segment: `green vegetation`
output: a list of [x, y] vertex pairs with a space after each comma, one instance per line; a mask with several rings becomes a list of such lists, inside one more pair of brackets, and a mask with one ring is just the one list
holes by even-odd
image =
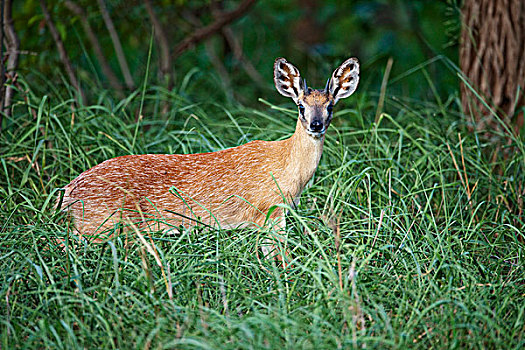
[[[27, 104], [19, 103], [1, 136], [0, 227], [0, 320], [2, 348], [301, 348], [324, 349], [361, 347], [374, 348], [522, 348], [525, 342], [525, 287], [522, 200], [524, 160], [523, 140], [515, 140], [515, 150], [503, 164], [488, 162], [489, 144], [483, 144], [477, 134], [469, 133], [457, 113], [457, 99], [416, 100], [386, 95], [385, 113], [374, 123], [377, 97], [362, 86], [355, 96], [339, 104], [313, 185], [303, 194], [299, 208], [289, 213], [286, 240], [294, 265], [285, 270], [257, 258], [258, 231], [249, 230], [226, 231], [196, 228], [175, 236], [147, 232], [129, 233], [99, 244], [85, 244], [67, 235], [68, 223], [52, 209], [59, 188], [86, 169], [112, 156], [134, 153], [183, 153], [211, 151], [257, 139], [283, 139], [293, 131], [296, 113], [289, 103], [277, 109], [263, 101], [256, 110], [231, 103], [215, 104], [203, 99], [194, 102], [184, 97], [192, 82], [172, 92], [153, 86], [117, 101], [102, 93], [97, 104], [75, 108], [72, 99], [48, 98], [28, 88]], [[57, 239], [66, 239], [68, 250], [57, 244]], [[142, 104], [144, 119], [134, 117]], [[422, 79], [427, 76], [424, 70], [417, 72]], [[164, 105], [169, 106], [167, 113], [160, 113]]]
[[[353, 348], [522, 349], [525, 345], [524, 203], [525, 187], [525, 141], [515, 137], [502, 155], [494, 153], [494, 143], [487, 141], [484, 131], [471, 132], [467, 116], [460, 112], [457, 70], [454, 63], [453, 35], [459, 22], [456, 15], [443, 15], [444, 7], [454, 10], [456, 1], [438, 2], [414, 1], [325, 1], [313, 14], [324, 37], [309, 47], [300, 46], [301, 33], [295, 26], [306, 10], [299, 7], [310, 2], [265, 1], [231, 26], [242, 45], [243, 52], [261, 78], [256, 83], [218, 36], [185, 52], [173, 62], [173, 89], [169, 89], [158, 72], [158, 52], [142, 2], [107, 1], [123, 44], [137, 90], [111, 91], [76, 16], [59, 1], [46, 1], [89, 101], [77, 104], [78, 92], [70, 86], [36, 0], [14, 3], [15, 26], [24, 45], [11, 115], [2, 117], [0, 139], [0, 348], [239, 349], [344, 349]], [[289, 210], [287, 231], [282, 234], [293, 264], [285, 270], [270, 260], [259, 260], [257, 253], [263, 232], [247, 229], [226, 231], [197, 227], [174, 236], [158, 232], [125, 232], [103, 243], [86, 244], [71, 234], [70, 223], [53, 208], [61, 187], [87, 169], [107, 159], [124, 154], [208, 152], [235, 146], [257, 139], [276, 140], [288, 137], [295, 130], [296, 108], [271, 87], [272, 59], [282, 55], [298, 66], [312, 87], [322, 87], [328, 73], [350, 55], [361, 59], [361, 81], [356, 93], [336, 106], [321, 162], [311, 186], [303, 194], [298, 208]], [[203, 25], [213, 21], [208, 1], [155, 1], [154, 7], [173, 44], [200, 26], [186, 20], [198, 12]], [[120, 73], [113, 47], [94, 1], [78, 1], [87, 12], [113, 70]], [[381, 88], [390, 56], [394, 62], [385, 89]], [[229, 10], [240, 1], [224, 3]], [[351, 33], [349, 40], [342, 40], [341, 33]]]

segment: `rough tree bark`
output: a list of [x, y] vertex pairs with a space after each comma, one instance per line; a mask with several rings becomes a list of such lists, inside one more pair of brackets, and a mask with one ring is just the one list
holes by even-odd
[[[524, 115], [523, 108], [525, 101], [525, 94], [523, 90], [525, 86], [525, 0], [465, 0], [462, 10], [462, 27], [460, 53], [460, 66], [467, 80], [472, 87], [494, 110], [509, 128], [511, 132], [518, 134], [524, 122]], [[462, 83], [461, 89], [462, 105], [465, 114], [472, 116], [473, 129], [486, 132], [488, 137], [493, 137], [505, 129], [466, 84]]]

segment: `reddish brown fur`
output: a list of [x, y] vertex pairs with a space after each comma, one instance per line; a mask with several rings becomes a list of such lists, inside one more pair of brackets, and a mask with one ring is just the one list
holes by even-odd
[[312, 106], [326, 107], [329, 103], [333, 101], [333, 99], [329, 94], [324, 91], [315, 90], [311, 90], [311, 92], [304, 96], [303, 103]]

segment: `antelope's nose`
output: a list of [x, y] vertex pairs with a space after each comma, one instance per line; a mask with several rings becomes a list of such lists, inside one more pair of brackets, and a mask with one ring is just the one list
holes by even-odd
[[310, 129], [315, 132], [318, 132], [323, 130], [323, 123], [319, 121], [315, 120], [313, 121], [312, 121], [310, 125]]

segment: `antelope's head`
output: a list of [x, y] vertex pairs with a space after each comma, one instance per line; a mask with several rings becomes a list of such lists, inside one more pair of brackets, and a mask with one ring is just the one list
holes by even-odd
[[338, 67], [327, 82], [326, 87], [322, 90], [315, 90], [307, 87], [306, 80], [300, 76], [299, 70], [293, 65], [283, 58], [277, 58], [274, 64], [274, 82], [279, 93], [286, 97], [291, 97], [297, 105], [299, 110], [299, 118], [304, 128], [309, 135], [315, 138], [319, 139], [323, 137], [331, 121], [333, 114], [333, 108], [339, 99], [345, 98], [349, 96], [355, 91], [359, 81], [359, 64], [357, 58], [349, 58]]

